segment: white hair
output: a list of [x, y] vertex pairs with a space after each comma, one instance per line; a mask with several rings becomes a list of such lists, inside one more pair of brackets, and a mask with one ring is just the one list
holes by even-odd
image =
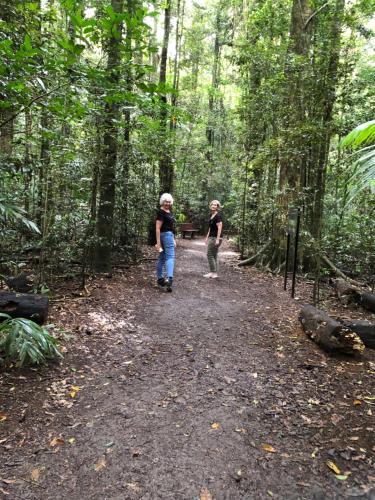
[[160, 198], [160, 206], [164, 206], [163, 205], [165, 201], [170, 201], [172, 206], [173, 202], [173, 198], [171, 194], [167, 193], [163, 193]]
[[210, 208], [212, 204], [215, 203], [216, 203], [218, 208], [222, 207], [221, 206], [220, 202], [217, 200], [212, 200], [209, 205]]

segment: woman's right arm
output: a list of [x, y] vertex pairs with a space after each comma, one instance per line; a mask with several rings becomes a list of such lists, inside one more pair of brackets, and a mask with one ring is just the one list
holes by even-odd
[[208, 240], [210, 232], [210, 228], [209, 227], [208, 232], [205, 239], [205, 244], [208, 244]]
[[155, 246], [158, 251], [160, 251], [161, 247], [160, 232], [162, 224], [162, 221], [158, 220], [156, 220], [156, 244]]

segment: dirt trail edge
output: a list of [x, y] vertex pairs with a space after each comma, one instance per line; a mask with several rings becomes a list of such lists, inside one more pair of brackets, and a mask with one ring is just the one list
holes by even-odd
[[154, 285], [154, 261], [127, 271], [112, 280], [99, 280], [91, 286], [91, 296], [55, 302], [54, 319], [76, 334], [66, 341], [68, 349], [65, 361], [51, 369], [0, 372], [0, 496], [11, 499], [222, 499], [304, 499], [375, 498], [374, 478], [374, 356], [370, 351], [360, 359], [330, 357], [305, 337], [296, 320], [301, 305], [282, 290], [281, 280], [250, 269], [234, 269], [230, 249], [223, 247], [221, 257], [229, 262], [221, 266], [219, 279], [204, 279], [201, 274], [207, 272], [204, 243], [200, 239], [180, 242], [173, 294], [160, 293]]

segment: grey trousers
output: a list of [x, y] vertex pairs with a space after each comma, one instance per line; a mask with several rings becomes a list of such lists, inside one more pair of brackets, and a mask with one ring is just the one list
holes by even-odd
[[[218, 268], [218, 252], [220, 244], [219, 246], [215, 245], [216, 237], [209, 237], [208, 239], [207, 254], [208, 263], [209, 263], [210, 272], [215, 273], [217, 272]], [[220, 243], [221, 245], [221, 241], [220, 239]]]

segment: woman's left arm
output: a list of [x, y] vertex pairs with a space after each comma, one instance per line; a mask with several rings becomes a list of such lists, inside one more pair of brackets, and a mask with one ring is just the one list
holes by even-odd
[[215, 244], [218, 245], [220, 244], [220, 239], [222, 231], [223, 223], [221, 222], [219, 222], [216, 224], [218, 229]]

